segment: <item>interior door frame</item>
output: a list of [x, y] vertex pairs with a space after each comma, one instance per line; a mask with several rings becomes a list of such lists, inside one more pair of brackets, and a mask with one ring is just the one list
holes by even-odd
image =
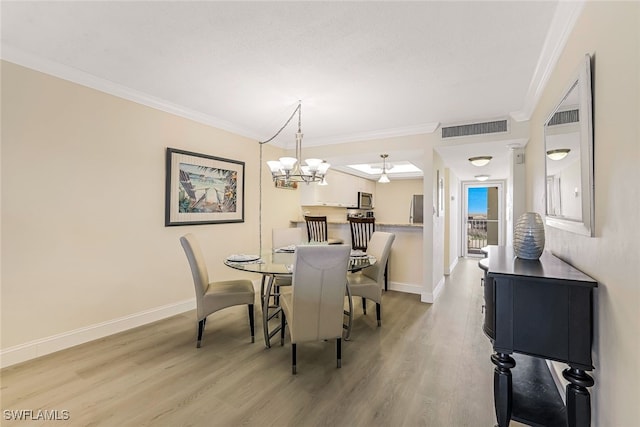
[[461, 251], [460, 256], [465, 257], [474, 256], [468, 254], [467, 242], [468, 242], [467, 234], [468, 200], [468, 188], [498, 187], [498, 245], [504, 245], [505, 235], [505, 214], [504, 210], [505, 202], [504, 198], [505, 194], [504, 190], [505, 186], [505, 182], [501, 180], [488, 180], [483, 182], [475, 181], [461, 181], [461, 191], [462, 199], [460, 205], [461, 209], [460, 220], [460, 235], [461, 241], [460, 245]]

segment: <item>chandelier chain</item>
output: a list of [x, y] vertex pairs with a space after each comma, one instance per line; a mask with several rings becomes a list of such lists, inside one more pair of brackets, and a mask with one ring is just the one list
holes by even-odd
[[[278, 136], [288, 125], [291, 121], [297, 112], [298, 113], [301, 109], [301, 101], [299, 101], [298, 105], [284, 125], [270, 138], [264, 141], [259, 141], [259, 145], [265, 144], [270, 142]], [[300, 131], [301, 125], [301, 114], [299, 114], [298, 117], [298, 128]]]

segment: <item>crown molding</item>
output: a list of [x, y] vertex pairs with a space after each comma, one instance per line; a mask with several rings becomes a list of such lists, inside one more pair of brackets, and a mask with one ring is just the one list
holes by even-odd
[[167, 101], [111, 81], [97, 77], [89, 73], [36, 56], [13, 47], [3, 44], [0, 53], [0, 59], [31, 69], [124, 99], [197, 122], [252, 139], [261, 140], [258, 135], [234, 124]]
[[511, 112], [510, 114], [513, 119], [517, 121], [524, 121], [529, 120], [552, 73], [571, 33], [576, 22], [584, 7], [585, 1], [559, 1], [558, 5], [544, 43], [543, 48], [530, 83], [523, 107], [520, 111]]
[[331, 145], [343, 143], [371, 140], [390, 138], [433, 133], [439, 126], [439, 122], [403, 127], [384, 129], [366, 132], [342, 135], [324, 138], [311, 138], [305, 139], [305, 146], [318, 146]]

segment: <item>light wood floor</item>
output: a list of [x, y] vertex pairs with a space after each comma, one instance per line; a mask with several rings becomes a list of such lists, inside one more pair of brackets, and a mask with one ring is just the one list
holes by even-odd
[[[342, 369], [336, 369], [334, 341], [298, 345], [298, 376], [291, 375], [289, 340], [281, 348], [276, 337], [272, 349], [265, 348], [262, 338], [260, 308], [256, 309], [256, 343], [250, 344], [246, 307], [231, 308], [210, 316], [201, 349], [195, 349], [196, 320], [193, 312], [184, 314], [5, 369], [1, 373], [2, 410], [37, 409], [69, 411], [70, 420], [35, 425], [112, 426], [317, 426], [493, 426], [493, 366], [490, 361], [491, 345], [481, 330], [483, 297], [477, 260], [462, 259], [449, 277], [435, 305], [420, 303], [419, 296], [390, 291], [383, 296], [382, 328], [376, 327], [374, 305], [365, 317], [358, 302], [351, 340], [343, 343]], [[36, 423], [7, 421], [3, 415], [1, 425], [32, 425]]]

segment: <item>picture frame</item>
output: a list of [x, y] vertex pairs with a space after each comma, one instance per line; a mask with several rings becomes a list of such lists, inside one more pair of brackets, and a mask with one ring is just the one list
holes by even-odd
[[244, 222], [244, 197], [245, 163], [241, 161], [227, 159], [210, 155], [192, 152], [168, 147], [166, 153], [165, 214], [165, 226], [193, 225]]

